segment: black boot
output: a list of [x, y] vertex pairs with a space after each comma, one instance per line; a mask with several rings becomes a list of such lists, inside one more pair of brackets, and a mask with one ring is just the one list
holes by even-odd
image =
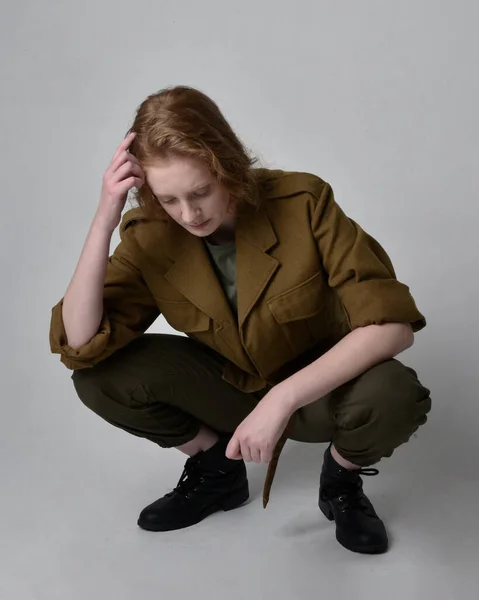
[[339, 465], [332, 457], [329, 446], [326, 450], [324, 456], [324, 462], [320, 478], [319, 507], [327, 518], [336, 522], [336, 538], [341, 545], [354, 552], [373, 554], [386, 552], [388, 548], [388, 537], [384, 524], [377, 515], [371, 503], [364, 493], [362, 487], [363, 483], [360, 475], [377, 475], [379, 471], [373, 468], [363, 468], [353, 471], [349, 471]]
[[249, 498], [249, 489], [245, 464], [243, 460], [229, 460], [225, 455], [228, 439], [221, 438], [210, 450], [200, 452], [186, 461], [182, 475], [176, 487], [170, 492], [143, 509], [139, 516], [138, 525], [144, 529], [154, 531], [168, 531], [187, 527], [199, 522], [209, 515], [220, 510], [227, 511], [238, 507]]

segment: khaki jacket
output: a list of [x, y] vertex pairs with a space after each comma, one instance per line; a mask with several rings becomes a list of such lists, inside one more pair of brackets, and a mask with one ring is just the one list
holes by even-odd
[[256, 169], [262, 200], [260, 209], [247, 205], [238, 217], [236, 229], [237, 319], [232, 311], [213, 268], [203, 240], [191, 234], [176, 223], [146, 218], [140, 207], [125, 212], [120, 227], [120, 242], [108, 262], [104, 290], [104, 312], [98, 333], [80, 349], [73, 349], [68, 345], [61, 314], [63, 298], [52, 308], [50, 335], [51, 352], [61, 354], [61, 361], [70, 369], [87, 368], [99, 362], [140, 335], [162, 314], [171, 326], [217, 351], [227, 359], [223, 378], [246, 393], [261, 389], [268, 383], [273, 385], [311, 361], [311, 357], [323, 353], [354, 328], [388, 322], [410, 322], [416, 332], [426, 325], [406, 285], [397, 280], [391, 261], [381, 245], [345, 214], [335, 201], [331, 186], [313, 174], [263, 169]]

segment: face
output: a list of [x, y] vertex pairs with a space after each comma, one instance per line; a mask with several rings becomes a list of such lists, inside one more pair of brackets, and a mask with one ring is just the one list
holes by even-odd
[[158, 159], [154, 165], [144, 167], [146, 180], [152, 191], [165, 211], [180, 225], [194, 235], [201, 237], [209, 236], [215, 232], [219, 233], [234, 229], [234, 209], [228, 190], [220, 184], [216, 180], [205, 164], [201, 160], [189, 157], [171, 156], [166, 158]]

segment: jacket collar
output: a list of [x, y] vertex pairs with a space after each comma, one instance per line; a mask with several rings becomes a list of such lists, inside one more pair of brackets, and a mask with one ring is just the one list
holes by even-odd
[[242, 327], [248, 315], [258, 300], [260, 295], [272, 277], [279, 265], [278, 261], [266, 253], [277, 243], [277, 238], [265, 210], [247, 204], [238, 215], [235, 228], [236, 250], [236, 267], [238, 310], [238, 320], [237, 324], [229, 304], [213, 269], [206, 246], [201, 238], [193, 235], [173, 221], [169, 221], [168, 234], [169, 242], [167, 252], [174, 263], [164, 276], [167, 280], [196, 306], [217, 322], [225, 326]]

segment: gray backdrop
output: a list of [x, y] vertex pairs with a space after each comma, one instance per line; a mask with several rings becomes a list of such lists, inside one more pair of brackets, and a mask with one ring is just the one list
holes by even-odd
[[[453, 593], [476, 599], [478, 535], [478, 324], [478, 78], [477, 3], [464, 0], [264, 1], [193, 0], [45, 2], [3, 0], [0, 24], [1, 63], [2, 287], [2, 410], [0, 448], [0, 597], [13, 599], [156, 598], [160, 595], [267, 599], [316, 598], [324, 593], [361, 598], [450, 598]], [[216, 100], [235, 129], [267, 167], [314, 172], [331, 183], [341, 206], [388, 249], [400, 279], [407, 283], [429, 324], [401, 359], [415, 368], [434, 396], [430, 423], [380, 467], [380, 476], [366, 482], [367, 490], [387, 524], [393, 541], [390, 553], [376, 559], [348, 553], [334, 541], [333, 526], [320, 516], [316, 503], [322, 446], [287, 444], [267, 511], [262, 510], [260, 497], [265, 467], [249, 466], [253, 501], [235, 513], [216, 515], [193, 529], [163, 535], [140, 531], [135, 520], [142, 507], [175, 485], [185, 458], [175, 451], [164, 451], [112, 427], [87, 410], [75, 396], [67, 370], [48, 350], [49, 309], [62, 297], [72, 275], [98, 201], [103, 173], [144, 97], [171, 83], [197, 86]], [[160, 318], [151, 331], [171, 331]]]

